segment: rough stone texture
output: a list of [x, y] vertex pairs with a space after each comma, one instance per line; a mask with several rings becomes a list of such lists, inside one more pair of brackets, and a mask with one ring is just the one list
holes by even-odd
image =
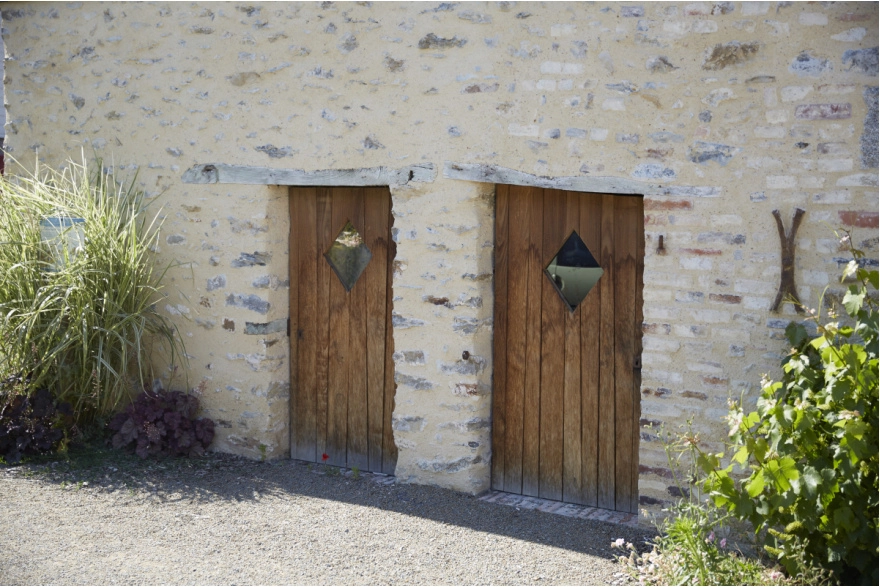
[[797, 56], [791, 63], [788, 71], [802, 77], [818, 77], [827, 72], [832, 70], [833, 66], [829, 60], [814, 56], [808, 51], [804, 51]]
[[[642, 5], [430, 5], [407, 3], [213, 4], [29, 3], [4, 3], [6, 149], [21, 162], [32, 161], [34, 151], [49, 166], [93, 151], [124, 170], [139, 168], [139, 184], [164, 207], [159, 259], [173, 262], [162, 307], [176, 323], [191, 355], [189, 380], [202, 391], [205, 414], [220, 422], [214, 448], [259, 458], [289, 455], [288, 268], [288, 189], [277, 185], [331, 181], [390, 184], [397, 256], [393, 276], [396, 392], [393, 428], [399, 451], [397, 478], [477, 493], [490, 487], [491, 437], [494, 182], [646, 195], [642, 424], [676, 426], [692, 415], [706, 449], [720, 449], [727, 398], [756, 395], [762, 373], [777, 375], [786, 324], [797, 316], [790, 304], [769, 312], [779, 282], [780, 253], [771, 210], [789, 219], [795, 206], [808, 210], [798, 234], [795, 278], [800, 298], [813, 302], [829, 283], [833, 295], [843, 252], [828, 228], [846, 224], [873, 261], [877, 256], [876, 3], [646, 3]], [[645, 429], [640, 443], [640, 493], [646, 505], [671, 501], [664, 453], [655, 432]]]
[[878, 47], [863, 49], [854, 49], [848, 50], [843, 53], [842, 60], [844, 66], [856, 71], [876, 77], [878, 73]]
[[864, 121], [863, 132], [860, 138], [861, 160], [861, 167], [864, 169], [876, 169], [878, 166], [878, 86], [869, 87], [865, 88], [863, 95], [867, 110]]
[[697, 141], [689, 150], [688, 158], [693, 162], [702, 164], [710, 161], [714, 161], [723, 166], [724, 166], [742, 149], [727, 145]]
[[703, 64], [703, 69], [710, 70], [719, 70], [734, 65], [742, 64], [751, 59], [758, 53], [760, 46], [757, 41], [742, 43], [736, 41], [732, 41], [724, 44], [718, 44], [713, 47], [706, 57]]

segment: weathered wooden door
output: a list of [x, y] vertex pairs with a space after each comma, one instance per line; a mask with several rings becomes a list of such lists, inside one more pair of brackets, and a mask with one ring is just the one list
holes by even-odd
[[644, 237], [642, 197], [569, 192], [536, 188], [498, 185], [496, 194], [495, 303], [492, 485], [493, 489], [635, 513], [638, 505], [638, 438]]
[[391, 425], [395, 388], [393, 362], [391, 268], [395, 253], [391, 233], [390, 191], [385, 187], [350, 188], [290, 187], [290, 277], [291, 457], [393, 475], [397, 456]]

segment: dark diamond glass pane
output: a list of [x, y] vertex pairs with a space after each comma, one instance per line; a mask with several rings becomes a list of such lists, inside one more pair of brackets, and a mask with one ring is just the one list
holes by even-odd
[[349, 220], [343, 228], [333, 243], [324, 255], [347, 291], [351, 290], [371, 260], [372, 254], [355, 228]]
[[595, 285], [604, 272], [577, 232], [573, 231], [556, 255], [545, 269], [547, 275], [571, 311], [575, 310]]

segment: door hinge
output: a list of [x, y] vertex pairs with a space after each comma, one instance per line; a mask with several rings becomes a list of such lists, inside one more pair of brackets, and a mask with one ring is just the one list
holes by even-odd
[[633, 358], [633, 368], [634, 370], [638, 370], [642, 369], [642, 361], [641, 356], [640, 356]]
[[289, 338], [290, 336], [290, 318], [287, 318], [286, 330], [286, 334]]

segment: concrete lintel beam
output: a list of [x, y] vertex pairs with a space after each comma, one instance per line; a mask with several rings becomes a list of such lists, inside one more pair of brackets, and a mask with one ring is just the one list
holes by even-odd
[[396, 169], [383, 167], [352, 169], [327, 169], [321, 170], [283, 169], [251, 166], [231, 165], [219, 163], [197, 164], [185, 172], [182, 176], [183, 183], [196, 184], [239, 184], [262, 185], [311, 186], [395, 186], [406, 185], [412, 182], [432, 182], [436, 177], [433, 163], [424, 163]]
[[648, 183], [625, 178], [578, 176], [569, 176], [557, 177], [539, 176], [496, 165], [459, 163], [446, 161], [444, 165], [443, 177], [451, 179], [487, 183], [530, 186], [571, 191], [616, 194], [631, 194], [650, 195], [663, 193], [663, 188], [660, 184]]

